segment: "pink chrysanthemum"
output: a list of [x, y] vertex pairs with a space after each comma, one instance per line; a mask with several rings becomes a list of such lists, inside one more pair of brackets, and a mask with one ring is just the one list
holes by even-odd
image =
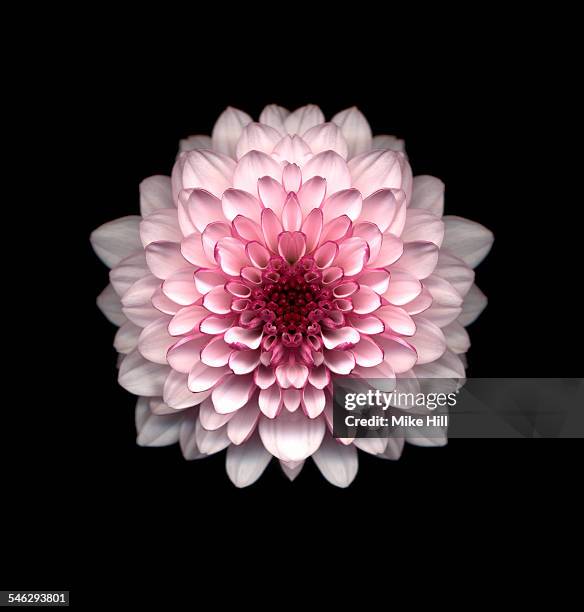
[[212, 137], [195, 136], [183, 141], [171, 177], [152, 176], [141, 183], [141, 216], [124, 217], [101, 226], [92, 234], [93, 249], [110, 268], [110, 284], [98, 298], [98, 306], [119, 329], [114, 343], [121, 356], [119, 384], [140, 397], [135, 411], [139, 445], [161, 446], [179, 442], [185, 459], [201, 458], [227, 448], [227, 473], [236, 486], [248, 486], [259, 477], [273, 456], [278, 458], [285, 473], [293, 480], [310, 455], [329, 482], [346, 487], [357, 473], [357, 448], [393, 460], [400, 456], [404, 440], [420, 444], [442, 444], [444, 439], [425, 439], [406, 430], [390, 440], [336, 440], [332, 437], [331, 390], [335, 377], [351, 375], [366, 378], [425, 377], [465, 377], [463, 359], [470, 341], [464, 328], [480, 314], [487, 300], [474, 283], [474, 268], [490, 250], [493, 235], [481, 225], [458, 217], [443, 217], [443, 183], [430, 175], [413, 178], [401, 141], [392, 136], [372, 136], [367, 120], [356, 108], [344, 110], [327, 123], [319, 107], [310, 105], [292, 112], [272, 104], [265, 108], [256, 124], [246, 113], [228, 107], [216, 123]]

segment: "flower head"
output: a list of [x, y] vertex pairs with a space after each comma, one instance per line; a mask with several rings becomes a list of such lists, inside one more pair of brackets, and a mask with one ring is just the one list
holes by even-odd
[[367, 120], [356, 108], [344, 110], [327, 122], [319, 108], [310, 104], [291, 113], [272, 104], [264, 109], [257, 123], [244, 112], [229, 107], [216, 122], [211, 138], [198, 135], [182, 141], [171, 177], [152, 176], [141, 183], [141, 216], [125, 217], [101, 226], [91, 236], [95, 251], [110, 268], [110, 283], [97, 300], [101, 309], [119, 328], [113, 344], [122, 356], [118, 383], [140, 397], [135, 411], [139, 445], [162, 446], [179, 441], [185, 458], [194, 459], [227, 449], [227, 474], [238, 487], [255, 482], [273, 456], [278, 458], [285, 473], [293, 480], [311, 455], [324, 476], [335, 485], [347, 486], [357, 474], [357, 448], [392, 460], [399, 457], [404, 442], [425, 443], [407, 434], [389, 440], [333, 439], [331, 387], [335, 377], [351, 375], [366, 378], [465, 377], [463, 358], [470, 344], [464, 328], [480, 314], [487, 301], [475, 284], [473, 268], [487, 255], [493, 235], [479, 224], [457, 217], [443, 217], [443, 183], [429, 175], [414, 178], [401, 141], [391, 136], [372, 137]]

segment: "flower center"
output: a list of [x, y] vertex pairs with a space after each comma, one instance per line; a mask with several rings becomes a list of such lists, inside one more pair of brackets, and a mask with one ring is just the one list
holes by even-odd
[[290, 266], [282, 257], [275, 257], [270, 260], [268, 267], [262, 272], [262, 284], [252, 291], [252, 302], [250, 306], [264, 322], [264, 332], [268, 346], [279, 337], [284, 347], [299, 347], [305, 339], [309, 339], [315, 348], [320, 345], [320, 322], [333, 307], [331, 290], [322, 286], [322, 275], [311, 257], [305, 257], [295, 264]]

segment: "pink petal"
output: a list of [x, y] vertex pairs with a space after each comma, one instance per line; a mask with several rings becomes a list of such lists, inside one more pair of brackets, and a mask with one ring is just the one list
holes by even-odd
[[139, 225], [141, 218], [136, 215], [124, 217], [105, 223], [91, 233], [90, 240], [93, 249], [99, 258], [111, 269], [138, 250], [142, 248], [139, 231]]
[[449, 282], [436, 276], [432, 276], [424, 281], [425, 288], [432, 297], [432, 302], [429, 308], [424, 311], [424, 317], [439, 326], [442, 327], [454, 321], [460, 314], [462, 310], [463, 299], [460, 295]]
[[322, 211], [316, 207], [309, 213], [304, 222], [301, 229], [306, 238], [306, 252], [308, 253], [312, 252], [317, 245], [321, 236], [321, 232], [323, 227], [323, 218]]
[[322, 328], [322, 337], [324, 345], [327, 349], [333, 349], [340, 348], [344, 349], [359, 342], [360, 336], [357, 330], [351, 327], [343, 327], [336, 329]]
[[381, 250], [383, 240], [383, 236], [376, 224], [366, 222], [362, 222], [353, 226], [353, 237], [358, 237], [366, 241], [369, 249], [369, 255], [368, 262], [376, 260]]
[[413, 188], [412, 201], [410, 207], [414, 209], [420, 209], [428, 211], [439, 217], [442, 217], [444, 206], [444, 183], [440, 180], [431, 176], [421, 175], [415, 177], [413, 181]]
[[437, 264], [439, 251], [438, 247], [432, 242], [415, 241], [404, 244], [404, 250], [402, 255], [398, 261], [399, 268], [408, 272], [418, 279], [423, 279], [428, 277], [434, 270]]
[[294, 412], [284, 411], [275, 419], [261, 418], [259, 424], [259, 433], [262, 441], [267, 450], [275, 456], [284, 461], [301, 461], [315, 452], [321, 444], [325, 431], [325, 424], [322, 418], [309, 419], [302, 411], [298, 410]]
[[180, 309], [181, 311], [181, 306], [177, 304], [167, 297], [162, 291], [162, 287], [158, 287], [153, 294], [151, 300], [152, 304], [156, 309], [165, 314], [172, 315], [176, 315]]
[[224, 192], [222, 199], [222, 211], [227, 220], [232, 221], [239, 215], [249, 218], [255, 223], [259, 223], [262, 207], [257, 198], [247, 192], [235, 189], [229, 189]]
[[260, 365], [254, 372], [254, 378], [258, 387], [262, 389], [266, 389], [271, 386], [272, 386], [276, 379], [273, 369], [264, 365]]
[[275, 418], [280, 411], [282, 406], [282, 393], [280, 387], [276, 385], [273, 385], [266, 389], [262, 389], [259, 394], [258, 402], [261, 412], [267, 417], [271, 419]]
[[212, 389], [224, 378], [231, 372], [227, 366], [215, 367], [211, 367], [202, 362], [197, 362], [191, 369], [188, 376], [188, 387], [193, 392], [204, 392]]
[[163, 241], [176, 242], [180, 242], [183, 237], [178, 224], [177, 213], [174, 208], [164, 208], [151, 214], [142, 220], [139, 228], [142, 245], [145, 247], [152, 242]]
[[260, 225], [249, 219], [238, 214], [233, 221], [232, 224], [238, 237], [244, 242], [256, 241], [262, 243], [264, 240], [262, 231]]
[[366, 286], [361, 286], [356, 294], [352, 295], [353, 311], [357, 314], [368, 314], [376, 310], [381, 304], [381, 300], [378, 294], [368, 287]]
[[473, 285], [465, 297], [461, 313], [458, 319], [459, 323], [465, 326], [469, 325], [475, 321], [487, 305], [487, 298], [479, 288], [475, 285]]
[[256, 369], [256, 368], [260, 363], [260, 350], [241, 350], [232, 352], [229, 361], [229, 366], [235, 374], [241, 375], [249, 373]]
[[244, 127], [252, 121], [251, 117], [247, 113], [231, 107], [228, 107], [220, 116], [213, 127], [212, 136], [212, 141], [213, 149], [231, 157], [235, 157], [236, 146], [242, 135]]
[[253, 194], [257, 192], [259, 179], [265, 176], [270, 176], [278, 181], [281, 177], [282, 169], [281, 165], [272, 158], [264, 153], [257, 151], [250, 151], [241, 158], [237, 164], [233, 176], [233, 187]]
[[119, 328], [114, 337], [114, 347], [118, 353], [127, 354], [137, 348], [142, 328], [128, 320], [126, 320]]
[[398, 336], [385, 333], [374, 337], [375, 341], [384, 352], [384, 360], [390, 364], [395, 373], [402, 373], [412, 368], [415, 364], [417, 360], [417, 354], [413, 347], [404, 340]]
[[284, 230], [287, 231], [295, 232], [300, 230], [302, 223], [302, 213], [297, 199], [294, 193], [289, 195], [282, 211], [282, 225]]
[[172, 198], [170, 177], [157, 175], [146, 178], [139, 185], [140, 195], [140, 211], [143, 218], [145, 218], [156, 211], [167, 209], [173, 210], [174, 206]]
[[262, 211], [261, 220], [261, 224], [266, 246], [274, 252], [278, 252], [278, 237], [283, 230], [281, 223], [272, 209], [267, 208]]
[[339, 154], [343, 159], [347, 159], [348, 151], [347, 143], [338, 126], [333, 123], [323, 123], [310, 128], [303, 136], [303, 140], [307, 143], [314, 154], [320, 153], [324, 151], [331, 150]]
[[136, 415], [135, 422], [138, 435], [136, 441], [139, 446], [150, 447], [162, 447], [174, 444], [178, 440], [180, 429], [184, 420], [182, 414], [178, 413], [161, 416], [154, 413], [149, 407], [153, 402], [147, 398], [140, 398], [137, 403], [136, 408]]
[[266, 208], [270, 208], [275, 212], [278, 217], [280, 216], [287, 197], [287, 193], [281, 183], [270, 176], [266, 176], [259, 179], [257, 186], [257, 191], [262, 203]]
[[321, 177], [316, 176], [306, 181], [306, 175], [303, 173], [303, 178], [304, 182], [297, 195], [304, 216], [306, 216], [312, 209], [320, 207], [320, 206], [324, 200], [327, 188], [326, 180]]
[[262, 474], [272, 458], [272, 456], [265, 448], [257, 436], [240, 446], [231, 445], [227, 450], [226, 463], [226, 471], [230, 479], [236, 487], [241, 488], [246, 487], [256, 482]]
[[359, 288], [359, 284], [354, 281], [348, 281], [336, 286], [333, 290], [333, 296], [336, 298], [346, 298], [354, 294]]
[[397, 201], [397, 207], [395, 215], [391, 221], [385, 233], [390, 233], [396, 236], [401, 236], [407, 217], [407, 206], [406, 193], [402, 190], [398, 190], [394, 189], [393, 192]]
[[304, 389], [302, 395], [302, 403], [306, 414], [309, 418], [313, 419], [319, 416], [323, 411], [325, 407], [325, 394], [323, 390], [315, 387], [308, 383]]
[[362, 198], [360, 193], [355, 189], [346, 189], [341, 191], [338, 191], [325, 200], [321, 206], [323, 212], [325, 224], [342, 215], [346, 215], [352, 220], [358, 219], [362, 206]]
[[300, 190], [302, 182], [302, 174], [300, 169], [298, 165], [294, 163], [288, 163], [284, 168], [282, 175], [282, 184], [286, 192], [292, 192], [296, 193]]
[[223, 333], [235, 323], [237, 317], [235, 315], [229, 316], [210, 315], [201, 321], [200, 326], [200, 331], [205, 334], [214, 335]]
[[152, 297], [154, 293], [160, 286], [160, 280], [153, 276], [149, 275], [140, 279], [133, 284], [123, 296], [121, 300], [122, 310], [125, 316], [137, 326], [144, 327], [160, 317], [160, 312], [152, 306]]
[[352, 326], [360, 332], [369, 335], [381, 333], [385, 330], [385, 326], [381, 320], [376, 315], [364, 316], [359, 316], [351, 315], [349, 319]]
[[306, 236], [302, 233], [297, 231], [291, 232], [287, 231], [280, 234], [278, 241], [278, 253], [290, 264], [296, 263], [306, 252]]
[[325, 285], [333, 283], [338, 280], [343, 276], [343, 272], [341, 268], [337, 267], [331, 267], [323, 270], [322, 275], [322, 281]]
[[316, 125], [323, 123], [325, 119], [323, 114], [319, 107], [315, 105], [309, 104], [297, 109], [287, 116], [284, 122], [285, 131], [289, 134], [297, 134], [302, 135], [311, 128]]
[[404, 248], [403, 241], [392, 234], [387, 233], [383, 235], [381, 246], [377, 255], [369, 260], [370, 265], [377, 267], [386, 267], [394, 263], [402, 256]]
[[196, 431], [197, 425], [201, 427], [198, 419], [193, 416], [192, 417], [183, 419], [182, 423], [180, 427], [179, 440], [180, 448], [184, 458], [187, 460], [199, 459], [206, 456], [197, 448], [196, 437]]
[[179, 197], [178, 214], [178, 221], [183, 234], [187, 236], [195, 231], [203, 232], [208, 224], [216, 222], [226, 222], [221, 203], [222, 201], [204, 189], [194, 189], [189, 192], [183, 191]]
[[373, 379], [377, 379], [375, 384], [378, 389], [388, 392], [393, 391], [396, 387], [396, 375], [390, 364], [386, 361], [382, 361], [381, 363], [375, 366], [364, 367], [362, 366], [356, 366], [352, 373], [352, 375], [362, 378]]
[[334, 263], [343, 269], [345, 276], [352, 276], [357, 274], [361, 271], [369, 256], [369, 248], [366, 242], [359, 237], [345, 239], [339, 246], [339, 251]]
[[470, 347], [470, 338], [465, 328], [459, 322], [454, 321], [442, 329], [446, 342], [447, 347], [456, 354], [466, 353]]
[[483, 260], [490, 250], [494, 239], [492, 232], [480, 224], [457, 216], [446, 216], [443, 218], [445, 226], [445, 231], [443, 247], [465, 262], [469, 267], [474, 268]]
[[313, 455], [313, 459], [319, 469], [325, 478], [332, 484], [339, 487], [344, 488], [348, 487], [354, 479], [357, 473], [358, 467], [357, 449], [352, 445], [346, 446], [337, 442], [330, 436], [325, 436], [320, 447]]
[[244, 348], [257, 349], [260, 344], [263, 332], [261, 327], [254, 329], [247, 329], [237, 326], [229, 329], [224, 335], [225, 342], [240, 348]]
[[213, 147], [212, 140], [210, 136], [204, 135], [192, 135], [188, 137], [179, 141], [179, 152], [185, 152], [193, 150], [202, 149], [212, 149]]
[[322, 269], [330, 266], [337, 256], [339, 251], [339, 246], [334, 242], [330, 241], [323, 244], [315, 251], [314, 256], [314, 260], [318, 268]]
[[340, 127], [348, 146], [348, 157], [351, 158], [365, 151], [371, 149], [372, 141], [372, 134], [371, 129], [364, 115], [356, 107], [352, 107], [336, 114], [331, 120]]
[[211, 398], [209, 398], [202, 402], [199, 411], [199, 419], [202, 427], [208, 431], [214, 431], [222, 427], [228, 423], [233, 416], [233, 413], [229, 414], [220, 414], [216, 412]]
[[180, 246], [182, 255], [187, 261], [195, 266], [207, 268], [215, 265], [214, 259], [209, 259], [203, 246], [202, 235], [196, 232], [183, 239]]
[[323, 177], [327, 182], [327, 190], [329, 194], [333, 194], [338, 191], [351, 188], [351, 176], [347, 164], [343, 158], [333, 151], [325, 151], [314, 156], [303, 166], [302, 173], [305, 181], [315, 176]]
[[374, 438], [368, 439], [362, 438], [358, 438], [354, 440], [354, 444], [358, 449], [371, 454], [375, 455], [379, 455], [384, 452], [388, 442], [388, 438]]
[[[244, 284], [237, 281], [229, 281], [225, 287], [228, 292], [237, 297], [242, 298], [249, 298], [251, 295], [251, 288]], [[248, 269], [255, 270], [255, 268], [245, 268]]]
[[118, 383], [126, 390], [136, 395], [151, 396], [158, 396], [162, 395], [163, 386], [170, 369], [166, 366], [160, 365], [147, 360], [136, 350], [125, 356], [121, 363], [118, 376]]
[[309, 375], [308, 380], [312, 386], [318, 389], [324, 389], [330, 382], [331, 378], [329, 369], [323, 364], [317, 367], [313, 367], [310, 371]]
[[224, 190], [230, 187], [236, 168], [234, 160], [222, 154], [207, 150], [196, 150], [188, 152], [184, 158], [184, 164], [182, 172], [181, 183], [182, 189], [197, 188], [202, 188], [207, 190], [215, 196], [220, 197]]
[[442, 249], [439, 254], [438, 263], [434, 272], [433, 276], [437, 276], [449, 282], [456, 290], [460, 295], [464, 297], [470, 289], [473, 283], [475, 275], [473, 270], [465, 263], [460, 259]]
[[200, 358], [203, 364], [216, 368], [228, 365], [230, 356], [233, 350], [224, 340], [223, 336], [217, 336], [210, 341], [200, 352]]
[[301, 397], [301, 391], [297, 389], [285, 389], [282, 393], [283, 402], [284, 406], [288, 411], [292, 412], [298, 409], [300, 405]]
[[389, 285], [390, 275], [386, 270], [381, 269], [377, 270], [366, 270], [359, 275], [358, 281], [361, 286], [367, 286], [378, 294], [384, 294], [387, 290]]
[[212, 395], [213, 403], [217, 412], [221, 414], [225, 414], [233, 412], [240, 409], [247, 403], [256, 387], [251, 374], [241, 376], [233, 375], [229, 375], [218, 385], [214, 389]]
[[416, 332], [412, 337], [408, 338], [408, 342], [415, 348], [418, 354], [417, 364], [420, 365], [434, 361], [440, 357], [446, 351], [446, 342], [443, 333], [439, 327], [425, 318], [419, 316], [415, 318], [416, 324]]
[[251, 122], [243, 130], [236, 147], [236, 158], [239, 160], [247, 153], [254, 150], [269, 154], [273, 151], [275, 145], [281, 139], [281, 135], [276, 129], [264, 124]]
[[253, 265], [259, 268], [264, 269], [266, 268], [269, 262], [270, 258], [270, 253], [263, 245], [258, 242], [251, 242], [246, 245], [246, 251], [249, 258]]
[[352, 179], [352, 184], [356, 188], [366, 197], [381, 189], [393, 188], [401, 189], [404, 177], [402, 171], [403, 154], [388, 150], [373, 150], [375, 151], [365, 152], [350, 160], [348, 164]]
[[238, 238], [226, 237], [218, 241], [215, 252], [215, 257], [224, 272], [232, 276], [239, 276], [241, 270], [244, 266], [249, 265], [250, 262], [246, 254], [245, 246]]
[[253, 434], [260, 416], [260, 412], [257, 399], [253, 398], [244, 407], [232, 414], [232, 416], [227, 426], [227, 435], [233, 444], [238, 445], [244, 443]]
[[355, 358], [356, 364], [363, 367], [371, 367], [376, 366], [382, 363], [384, 359], [383, 351], [380, 348], [372, 339], [366, 336], [361, 336], [360, 340], [351, 350]]
[[163, 392], [163, 400], [169, 407], [179, 411], [199, 404], [210, 395], [210, 392], [194, 393], [189, 390], [187, 385], [188, 375], [171, 370], [165, 382]]
[[286, 118], [290, 113], [288, 110], [275, 104], [270, 104], [265, 107], [260, 115], [259, 120], [260, 122], [276, 129], [283, 135], [287, 132], [284, 127], [284, 122]]
[[425, 211], [410, 208], [408, 212], [404, 230], [400, 238], [405, 242], [420, 241], [429, 241], [440, 247], [442, 244], [444, 236], [444, 223], [437, 217], [433, 214]]
[[388, 330], [400, 335], [411, 336], [416, 332], [416, 326], [413, 320], [405, 310], [396, 306], [390, 305], [386, 305], [378, 309], [375, 314], [382, 321]]
[[126, 318], [122, 311], [120, 299], [113, 288], [112, 284], [108, 284], [98, 297], [96, 301], [97, 305], [100, 310], [109, 321], [115, 325], [120, 326], [126, 321]]
[[349, 374], [355, 366], [355, 359], [352, 353], [349, 351], [325, 350], [324, 353], [324, 364], [333, 372], [337, 374]]
[[324, 226], [320, 239], [322, 243], [329, 241], [337, 242], [346, 236], [351, 227], [351, 221], [348, 216], [342, 214], [342, 216], [335, 218]]
[[425, 288], [423, 288], [419, 296], [418, 296], [403, 306], [403, 308], [407, 313], [411, 315], [420, 313], [427, 310], [432, 304], [433, 298], [429, 291]]
[[167, 354], [167, 360], [170, 366], [177, 371], [186, 374], [192, 369], [192, 367], [200, 361], [201, 350], [208, 340], [207, 336], [200, 334], [195, 334], [197, 335], [185, 337], [180, 340], [170, 348]]
[[226, 426], [213, 431], [209, 431], [203, 428], [199, 419], [197, 417], [195, 429], [195, 437], [196, 445], [200, 452], [206, 455], [211, 455], [219, 452], [229, 446], [230, 442], [226, 434]]
[[280, 386], [285, 389], [290, 387], [301, 388], [305, 385], [307, 380], [309, 371], [306, 366], [298, 363], [293, 363], [289, 362], [281, 365], [276, 368], [276, 377]]
[[147, 264], [154, 275], [161, 279], [167, 279], [177, 272], [188, 266], [188, 263], [182, 255], [179, 244], [175, 242], [152, 242], [146, 247], [145, 252]]
[[416, 376], [421, 379], [426, 378], [459, 378], [463, 379], [465, 376], [465, 371], [464, 366], [459, 356], [447, 349], [440, 358], [428, 364], [416, 366], [415, 371]]
[[405, 144], [403, 140], [398, 138], [393, 135], [378, 135], [373, 137], [371, 149], [387, 149], [404, 152], [405, 150]]
[[371, 195], [363, 200], [361, 212], [358, 220], [362, 222], [371, 222], [376, 224], [382, 233], [386, 231], [395, 217], [400, 206], [393, 190], [389, 189], [382, 189], [375, 192]]
[[171, 318], [167, 316], [163, 316], [145, 327], [140, 334], [138, 345], [138, 349], [145, 358], [153, 362], [166, 365], [167, 361], [166, 357], [168, 349], [177, 341], [168, 332], [168, 324]]
[[217, 243], [222, 238], [231, 236], [231, 227], [226, 223], [216, 222], [208, 225], [203, 232], [201, 239], [205, 255], [211, 262], [216, 262], [215, 255], [215, 251]]
[[275, 159], [285, 163], [293, 163], [302, 165], [311, 155], [311, 150], [305, 141], [297, 135], [291, 136], [287, 135], [279, 141], [277, 145], [274, 148], [272, 155]]
[[203, 306], [215, 314], [228, 314], [231, 310], [232, 296], [222, 287], [215, 287], [203, 297]]
[[420, 295], [422, 288], [420, 281], [409, 273], [392, 267], [389, 286], [383, 297], [393, 304], [399, 306], [406, 304]]
[[194, 281], [198, 292], [203, 295], [217, 287], [223, 287], [227, 281], [225, 274], [219, 269], [215, 268], [216, 269], [199, 269], [194, 274]]

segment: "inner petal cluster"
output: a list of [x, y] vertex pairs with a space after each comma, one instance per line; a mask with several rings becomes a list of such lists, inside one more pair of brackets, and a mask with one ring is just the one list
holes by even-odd
[[322, 286], [322, 274], [317, 270], [313, 259], [309, 257], [304, 258], [296, 264], [290, 265], [281, 257], [275, 257], [270, 260], [267, 269], [263, 272], [261, 285], [252, 291], [252, 299], [248, 309], [240, 316], [240, 324], [246, 327], [246, 320], [252, 319], [250, 324], [255, 323], [258, 317], [264, 324], [263, 348], [268, 350], [276, 340], [280, 340], [286, 348], [299, 347], [303, 341], [309, 341], [315, 350], [321, 349], [319, 321], [324, 317], [325, 311], [332, 310], [331, 292]]

